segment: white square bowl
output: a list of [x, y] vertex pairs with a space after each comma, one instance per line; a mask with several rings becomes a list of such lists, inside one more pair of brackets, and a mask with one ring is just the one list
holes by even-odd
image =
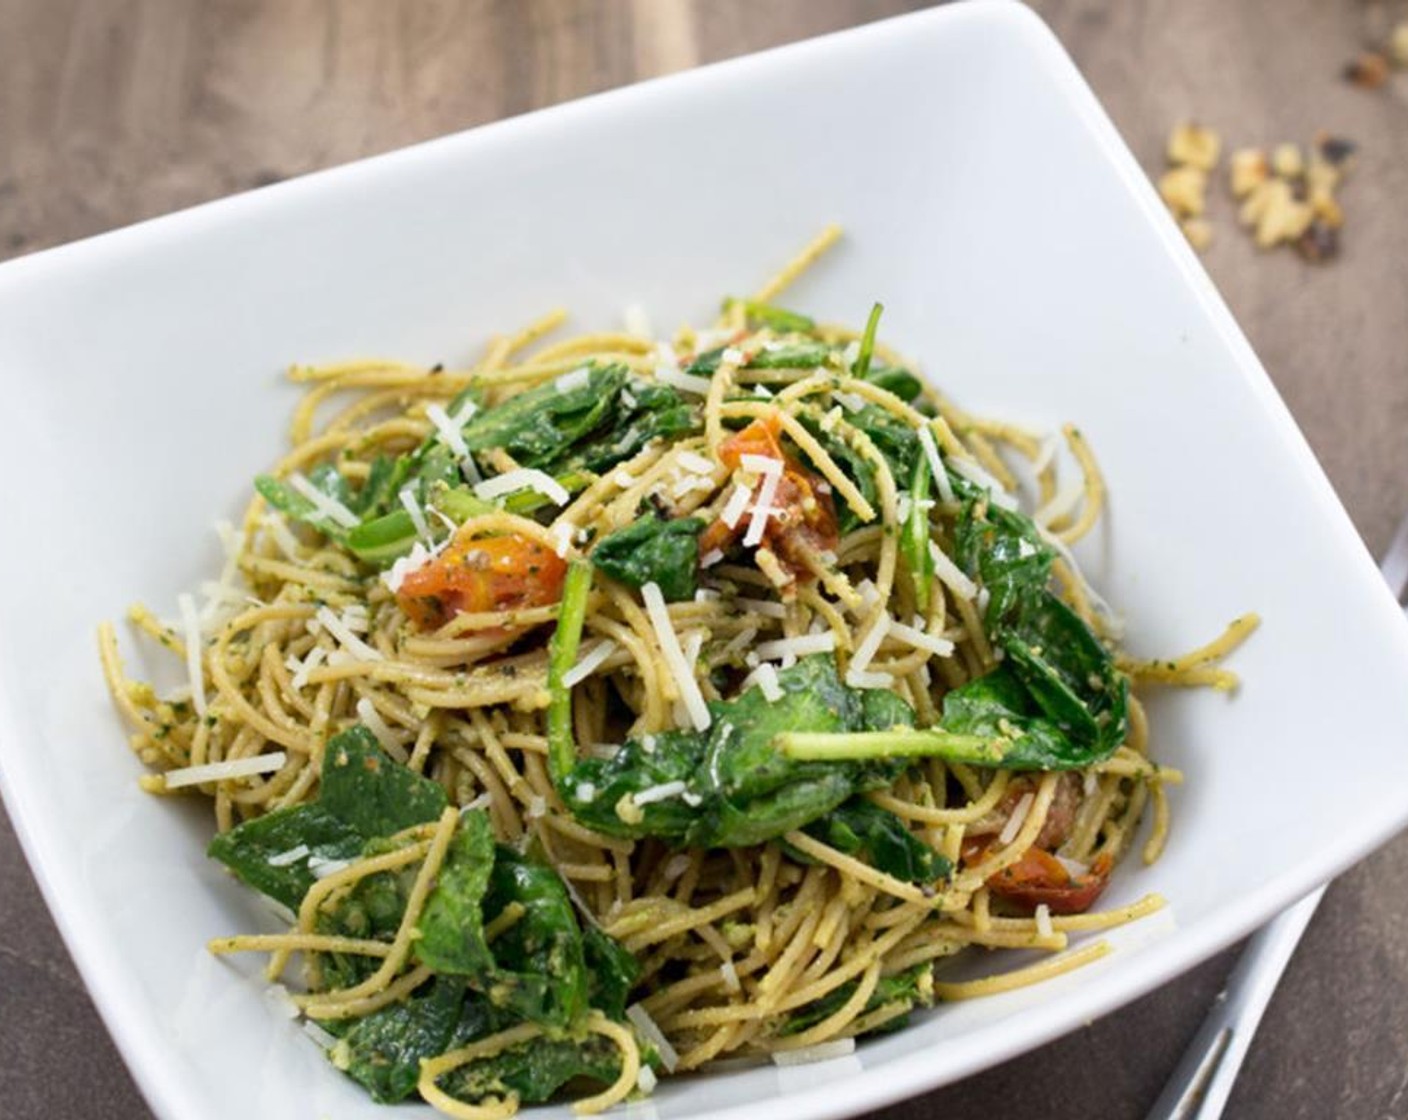
[[6, 801], [51, 908], [116, 1040], [158, 1115], [219, 1120], [386, 1117], [203, 943], [254, 921], [251, 897], [202, 856], [209, 820], [201, 809], [146, 798], [100, 681], [92, 628], [137, 598], [164, 610], [216, 562], [208, 524], [239, 509], [251, 477], [279, 452], [293, 393], [278, 378], [287, 362], [371, 353], [463, 361], [483, 337], [560, 303], [587, 325], [608, 325], [634, 299], [663, 323], [707, 317], [721, 294], [745, 290], [829, 220], [843, 222], [849, 237], [786, 301], [831, 318], [859, 322], [874, 297], [887, 303], [885, 333], [964, 405], [1048, 426], [1079, 422], [1101, 457], [1113, 490], [1110, 518], [1086, 555], [1096, 583], [1125, 611], [1134, 650], [1181, 651], [1245, 610], [1261, 611], [1266, 625], [1237, 657], [1242, 693], [1160, 695], [1152, 705], [1155, 753], [1186, 771], [1167, 857], [1151, 870], [1123, 869], [1108, 897], [1118, 903], [1155, 889], [1171, 900], [1173, 917], [1124, 930], [1111, 958], [1035, 989], [938, 1010], [907, 1031], [863, 1045], [854, 1058], [799, 1070], [766, 1069], [664, 1083], [641, 1115], [838, 1117], [936, 1086], [1039, 1044], [1147, 991], [1227, 944], [1388, 837], [1408, 816], [1408, 632], [1318, 466], [1237, 327], [1090, 92], [1048, 30], [1023, 7], [989, 1], [913, 16], [612, 93], [245, 195], [0, 267], [0, 364], [10, 413], [0, 452], [9, 543], [0, 553], [0, 756]]

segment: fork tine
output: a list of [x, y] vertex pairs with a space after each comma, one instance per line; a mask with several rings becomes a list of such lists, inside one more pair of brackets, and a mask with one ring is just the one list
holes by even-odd
[[1396, 597], [1401, 599], [1408, 584], [1408, 515], [1405, 515], [1398, 525], [1393, 538], [1383, 558], [1381, 565], [1382, 574]]

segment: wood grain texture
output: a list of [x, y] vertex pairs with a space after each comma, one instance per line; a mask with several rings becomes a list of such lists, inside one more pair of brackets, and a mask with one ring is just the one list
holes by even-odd
[[[636, 80], [868, 21], [922, 5], [862, 0], [616, 0], [604, 3], [496, 0], [207, 0], [0, 0], [0, 257], [24, 253], [240, 190]], [[1170, 123], [1192, 115], [1219, 128], [1230, 145], [1305, 140], [1322, 127], [1360, 141], [1360, 164], [1341, 194], [1348, 216], [1342, 260], [1312, 269], [1287, 252], [1260, 255], [1232, 224], [1232, 205], [1220, 183], [1210, 194], [1217, 237], [1206, 263], [1308, 437], [1371, 549], [1382, 549], [1408, 497], [1408, 90], [1365, 93], [1338, 82], [1337, 71], [1390, 6], [1353, 0], [1043, 0], [1035, 5], [1066, 43], [1146, 168], [1157, 169]], [[1251, 1120], [1408, 1119], [1408, 841], [1398, 840], [1335, 883], [1272, 1005], [1227, 1115]], [[90, 1115], [135, 1120], [149, 1115], [115, 1053], [49, 920], [7, 823], [0, 819], [0, 1114], [19, 1120]], [[1152, 1101], [1231, 963], [1226, 954], [1142, 1000], [1029, 1056], [888, 1111], [895, 1118], [1028, 1117], [1138, 1119]]]

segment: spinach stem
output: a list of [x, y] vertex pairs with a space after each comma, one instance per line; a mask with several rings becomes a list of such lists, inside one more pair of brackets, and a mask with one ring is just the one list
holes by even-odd
[[548, 713], [548, 732], [550, 769], [554, 784], [559, 785], [566, 780], [576, 761], [576, 747], [572, 725], [571, 690], [562, 680], [576, 662], [585, 621], [587, 602], [592, 580], [591, 566], [585, 561], [575, 561], [570, 565], [564, 581], [557, 626], [549, 645], [548, 685], [550, 697]]
[[884, 306], [878, 302], [872, 307], [860, 345], [857, 358], [852, 369], [852, 376], [859, 379], [865, 379], [869, 371], [879, 322]]

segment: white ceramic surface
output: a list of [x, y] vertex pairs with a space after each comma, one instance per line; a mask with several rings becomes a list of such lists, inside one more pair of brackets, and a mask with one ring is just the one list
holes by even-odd
[[1245, 609], [1263, 613], [1265, 627], [1237, 658], [1243, 693], [1165, 695], [1152, 704], [1157, 755], [1186, 771], [1167, 857], [1152, 870], [1122, 869], [1108, 901], [1162, 891], [1173, 913], [1115, 934], [1118, 952], [1095, 966], [1026, 992], [940, 1009], [906, 1032], [864, 1045], [853, 1058], [798, 1070], [759, 1070], [665, 1084], [637, 1116], [838, 1117], [955, 1079], [1065, 1032], [1178, 974], [1381, 842], [1408, 819], [1408, 634], [1332, 491], [1233, 321], [1069, 59], [1036, 17], [1015, 5], [977, 2], [881, 24], [598, 97], [207, 206], [0, 267], [0, 364], [9, 412], [0, 454], [8, 530], [0, 558], [0, 751], [5, 797], [41, 885], [116, 1040], [159, 1116], [215, 1120], [385, 1117], [231, 967], [202, 951], [205, 939], [264, 922], [252, 898], [201, 855], [210, 824], [200, 809], [146, 798], [100, 681], [92, 627], [137, 598], [163, 611], [216, 564], [212, 519], [238, 511], [251, 477], [279, 451], [293, 395], [278, 376], [287, 362], [373, 353], [465, 361], [487, 335], [563, 304], [585, 325], [612, 325], [627, 301], [642, 301], [660, 324], [707, 317], [722, 293], [745, 291], [830, 219], [847, 226], [846, 243], [787, 300], [829, 318], [860, 322], [874, 297], [886, 301], [885, 333], [964, 404], [1046, 425], [1076, 419], [1100, 454], [1113, 489], [1110, 519], [1087, 556], [1097, 583], [1128, 614], [1130, 645], [1147, 653], [1184, 650]]

